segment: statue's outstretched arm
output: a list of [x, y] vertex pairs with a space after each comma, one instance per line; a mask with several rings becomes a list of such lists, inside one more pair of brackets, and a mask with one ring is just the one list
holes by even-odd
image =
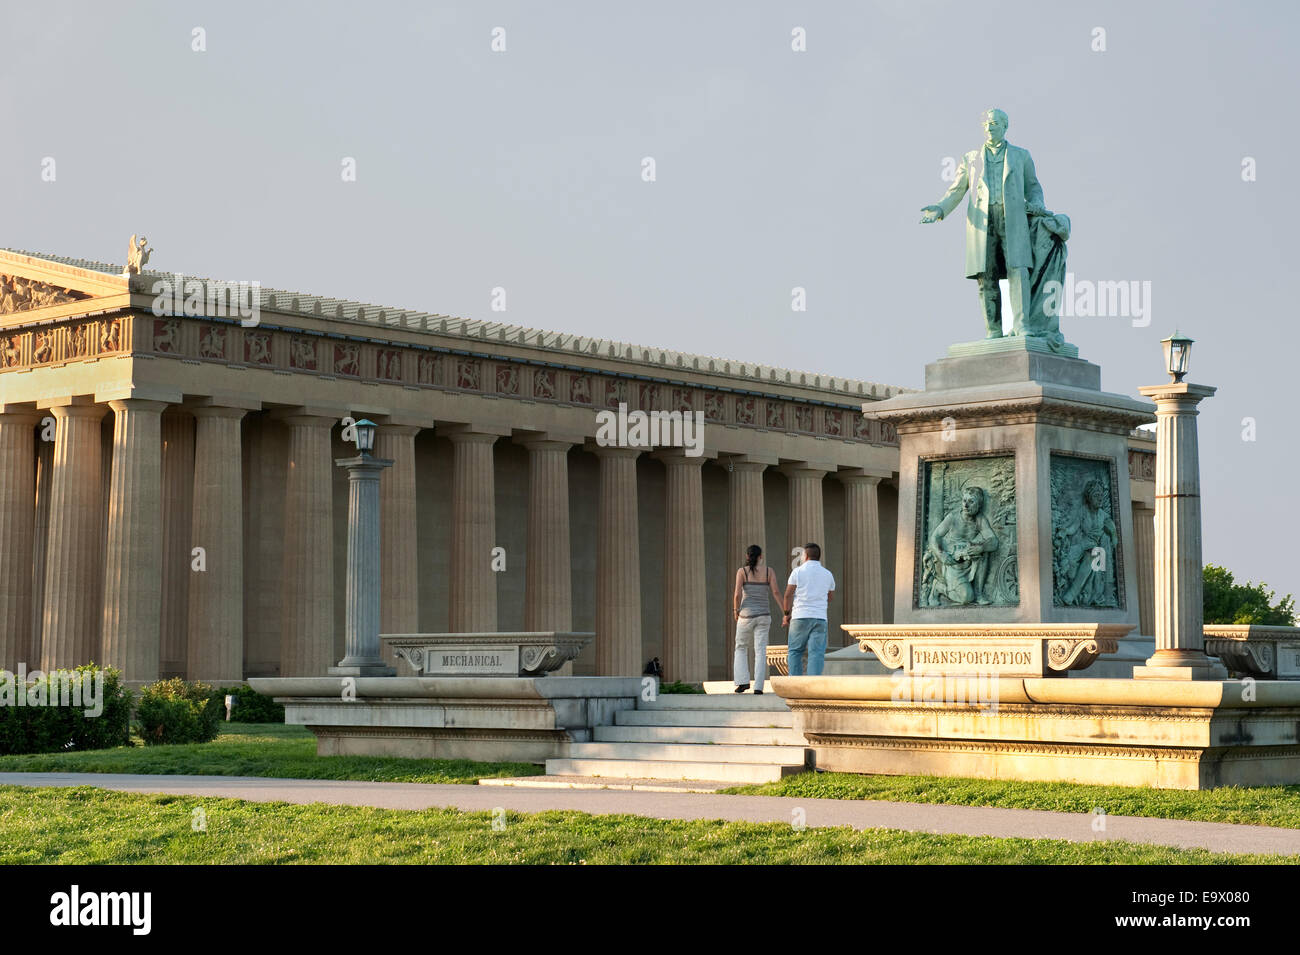
[[936, 205], [923, 207], [922, 211], [926, 213], [922, 220], [923, 223], [933, 222], [947, 217], [956, 207], [969, 186], [969, 155], [963, 155], [962, 161], [957, 170], [952, 184]]

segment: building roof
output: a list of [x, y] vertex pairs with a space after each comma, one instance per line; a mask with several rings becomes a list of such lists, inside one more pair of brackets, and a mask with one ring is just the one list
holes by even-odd
[[[258, 305], [262, 311], [343, 321], [386, 325], [485, 342], [503, 342], [574, 356], [583, 354], [604, 359], [690, 370], [750, 381], [752, 386], [780, 384], [831, 392], [840, 400], [891, 398], [917, 389], [808, 372], [755, 363], [537, 329], [505, 323], [463, 318], [278, 289], [260, 288]], [[15, 249], [3, 249], [12, 254], [57, 263], [79, 269], [118, 276], [123, 275], [123, 265]], [[133, 290], [148, 292], [155, 280], [172, 278], [175, 273], [147, 269], [139, 277], [132, 277]], [[185, 278], [211, 283], [218, 280], [186, 275]]]

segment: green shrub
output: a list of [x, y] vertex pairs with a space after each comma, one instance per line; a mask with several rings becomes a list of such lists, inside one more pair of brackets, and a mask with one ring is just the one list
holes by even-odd
[[7, 671], [0, 674], [0, 754], [26, 754], [101, 749], [129, 744], [129, 721], [132, 694], [123, 686], [117, 669], [101, 669], [92, 664], [69, 670], [56, 670], [35, 680], [23, 679], [20, 691], [18, 676]]
[[218, 703], [224, 713], [226, 695], [234, 696], [234, 704], [230, 720], [242, 723], [284, 723], [285, 711], [283, 706], [270, 697], [257, 692], [250, 687], [244, 685], [218, 689], [215, 693]]
[[677, 681], [669, 683], [661, 683], [658, 689], [659, 694], [703, 694], [706, 692], [703, 687], [698, 684], [691, 684]]
[[198, 682], [190, 683], [178, 677], [152, 683], [142, 690], [136, 718], [141, 739], [148, 745], [208, 742], [216, 738], [224, 710], [217, 698], [211, 685]]

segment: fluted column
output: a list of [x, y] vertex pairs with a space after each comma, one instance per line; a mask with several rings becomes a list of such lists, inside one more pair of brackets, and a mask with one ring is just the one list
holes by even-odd
[[108, 402], [115, 413], [113, 452], [104, 572], [102, 641], [103, 664], [118, 668], [127, 682], [152, 682], [159, 678], [162, 584], [161, 483], [161, 418], [166, 402], [131, 398]]
[[1133, 505], [1134, 536], [1139, 613], [1139, 633], [1146, 635], [1155, 633], [1155, 544], [1154, 509], [1145, 506]]
[[42, 416], [35, 412], [20, 411], [0, 414], [0, 668], [14, 670], [20, 662], [33, 669], [37, 664], [36, 659], [28, 656], [32, 646], [33, 619], [32, 604], [32, 564], [36, 493], [35, 426]]
[[51, 485], [44, 601], [41, 667], [45, 670], [73, 667], [101, 660], [99, 638], [102, 614], [99, 596], [102, 584], [101, 546], [102, 542], [101, 440], [100, 423], [108, 408], [97, 405], [70, 405], [51, 409], [56, 429]]
[[382, 424], [376, 432], [375, 456], [393, 461], [392, 467], [381, 477], [379, 486], [381, 557], [380, 571], [382, 591], [380, 633], [418, 633], [418, 568], [415, 439], [421, 428], [407, 425]]
[[836, 476], [844, 486], [844, 517], [843, 594], [845, 623], [883, 623], [883, 599], [878, 494], [880, 477], [853, 470], [838, 472]]
[[191, 536], [193, 512], [195, 441], [195, 420], [188, 411], [173, 408], [162, 415], [162, 497], [163, 579], [161, 625], [161, 675], [182, 675], [186, 673], [189, 584], [191, 573]]
[[322, 676], [334, 662], [333, 489], [331, 430], [336, 418], [297, 413], [284, 418], [288, 433], [288, 453], [286, 474], [281, 645], [281, 676]]
[[32, 585], [32, 605], [31, 640], [24, 659], [31, 666], [37, 665], [41, 659], [44, 612], [45, 579], [55, 442], [54, 438], [53, 417], [47, 414], [40, 422], [40, 440], [38, 445], [35, 495], [35, 516], [31, 573]]
[[677, 450], [657, 453], [666, 469], [664, 570], [663, 583], [663, 645], [665, 676], [668, 681], [701, 682], [707, 679], [708, 667], [706, 581], [702, 484], [701, 477], [702, 456], [690, 457]]
[[596, 447], [595, 452], [599, 460], [599, 485], [596, 566], [596, 675], [601, 676], [638, 676], [642, 671], [641, 616], [641, 586], [639, 539], [637, 461], [640, 451], [634, 448]]
[[[243, 500], [241, 425], [245, 409], [210, 406], [195, 408], [195, 442], [191, 548], [203, 547], [204, 569], [191, 571], [188, 614], [187, 677], [218, 685], [244, 679]], [[327, 443], [330, 431], [324, 430]]]
[[495, 493], [493, 449], [498, 435], [460, 430], [448, 435], [453, 444], [449, 626], [450, 632], [493, 632], [497, 626], [496, 580], [491, 568], [491, 551], [495, 545]]
[[336, 465], [348, 469], [349, 490], [345, 625], [345, 657], [328, 670], [332, 675], [347, 676], [386, 677], [395, 675], [395, 669], [386, 665], [381, 657], [380, 640], [381, 603], [380, 476], [394, 462], [362, 453], [356, 457], [336, 460]]
[[788, 538], [784, 564], [790, 566], [795, 549], [811, 542], [818, 543], [825, 550], [824, 514], [822, 480], [827, 472], [803, 463], [786, 465], [781, 468], [788, 481]]
[[1134, 678], [1169, 679], [1226, 679], [1227, 671], [1220, 662], [1204, 653], [1203, 573], [1199, 484], [1199, 454], [1196, 424], [1198, 403], [1216, 392], [1212, 387], [1180, 382], [1140, 388], [1140, 393], [1155, 400], [1157, 407], [1157, 444], [1154, 529], [1155, 577], [1155, 653], [1145, 666], [1134, 667]]
[[784, 585], [783, 568], [787, 564], [778, 553], [775, 560], [767, 551], [763, 475], [767, 465], [751, 460], [734, 459], [727, 462], [728, 476], [728, 523], [726, 613], [726, 653], [724, 659], [730, 662], [734, 658], [736, 620], [733, 609], [736, 570], [744, 563], [748, 546], [756, 544], [763, 549], [763, 559], [777, 574], [779, 587]]
[[524, 625], [525, 631], [568, 631], [572, 629], [572, 611], [569, 502], [567, 455], [573, 443], [553, 440], [530, 440], [523, 443], [529, 454], [529, 494], [526, 543], [526, 579]]

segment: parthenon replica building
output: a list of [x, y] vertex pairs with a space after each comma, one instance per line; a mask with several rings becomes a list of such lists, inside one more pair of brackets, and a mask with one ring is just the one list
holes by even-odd
[[[634, 676], [658, 656], [668, 679], [696, 682], [730, 673], [731, 585], [747, 544], [758, 543], [782, 579], [793, 548], [817, 540], [840, 585], [828, 625], [893, 621], [899, 446], [890, 422], [863, 415], [863, 404], [894, 398], [906, 389], [605, 340], [259, 288], [255, 322], [199, 306], [159, 307], [158, 283], [176, 283], [171, 273], [140, 270], [148, 255], [122, 266], [16, 251], [0, 251], [0, 666], [50, 669], [94, 662], [118, 667], [132, 683], [175, 674], [221, 684], [256, 676], [320, 676], [343, 655], [348, 476], [333, 463], [356, 452], [344, 439], [348, 418], [378, 422], [377, 455], [395, 463], [381, 478], [383, 632], [593, 631], [596, 642], [574, 665], [575, 675]], [[602, 446], [596, 413], [620, 409], [701, 414], [703, 448]], [[1138, 433], [1128, 439], [1141, 632], [1151, 634], [1154, 443]], [[859, 363], [890, 369], [884, 347]]]

